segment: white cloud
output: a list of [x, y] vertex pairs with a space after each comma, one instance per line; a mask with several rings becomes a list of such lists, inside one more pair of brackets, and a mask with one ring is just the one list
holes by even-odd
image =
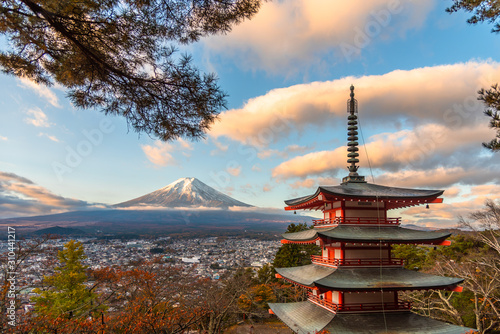
[[0, 140], [6, 141], [9, 139], [7, 137], [3, 136], [0, 135]]
[[372, 125], [382, 124], [395, 126], [404, 122], [410, 125], [415, 125], [432, 122], [452, 128], [467, 127], [479, 121], [484, 123], [483, 106], [477, 99], [477, 89], [490, 85], [500, 74], [500, 63], [486, 61], [484, 62], [471, 62], [420, 68], [406, 71], [396, 70], [386, 74], [343, 78], [331, 81], [296, 85], [286, 88], [275, 89], [262, 96], [250, 99], [242, 108], [234, 109], [221, 113], [219, 122], [214, 124], [209, 134], [214, 138], [225, 137], [247, 144], [263, 147], [287, 137], [290, 133], [303, 131], [307, 126], [322, 127], [345, 123], [346, 116], [345, 103], [349, 93], [349, 86], [354, 83], [356, 96], [359, 102], [360, 118], [361, 123], [368, 122]]
[[60, 142], [58, 138], [56, 136], [47, 134], [48, 133], [42, 133], [42, 132], [37, 135], [41, 137], [43, 137], [41, 136], [46, 137], [51, 140], [55, 142]]
[[41, 85], [38, 84], [32, 81], [27, 78], [19, 78], [21, 87], [28, 88], [34, 90], [39, 96], [44, 98], [53, 106], [61, 109], [61, 105], [60, 105], [57, 97], [54, 92], [51, 91], [47, 86]]
[[48, 118], [46, 115], [40, 108], [36, 107], [35, 108], [29, 109], [26, 113], [32, 117], [25, 118], [25, 122], [29, 124], [31, 124], [37, 127], [49, 127], [53, 125], [53, 123], [48, 122]]
[[[312, 66], [326, 67], [327, 63], [340, 59], [356, 57], [367, 46], [377, 41], [403, 37], [406, 31], [420, 27], [434, 4], [432, 0], [409, 1], [391, 0], [353, 0], [349, 1], [335, 0], [289, 0], [265, 2], [255, 17], [234, 27], [230, 34], [210, 37], [204, 40], [208, 52], [217, 54], [225, 61], [225, 57], [240, 60], [238, 65], [246, 69], [263, 69], [272, 73], [288, 73]], [[336, 59], [332, 60], [328, 55], [332, 53], [336, 54]], [[355, 48], [354, 53], [342, 51]]]

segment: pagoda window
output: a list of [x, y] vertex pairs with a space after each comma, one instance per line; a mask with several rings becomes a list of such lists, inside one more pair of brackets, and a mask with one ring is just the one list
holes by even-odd
[[366, 292], [344, 293], [344, 304], [353, 304], [374, 303], [394, 303], [395, 295], [394, 291], [386, 291], [382, 292], [379, 291], [375, 292]]
[[354, 248], [345, 248], [345, 259], [360, 259], [379, 258], [386, 259], [390, 258], [390, 250], [386, 247], [381, 249], [378, 247], [358, 247]]
[[340, 292], [336, 291], [333, 291], [331, 294], [332, 298], [331, 300], [333, 303], [340, 304]]
[[341, 259], [342, 257], [342, 252], [340, 248], [338, 248], [334, 250], [334, 255], [333, 257], [337, 259]]
[[356, 218], [360, 217], [369, 218], [376, 218], [385, 219], [386, 215], [385, 211], [381, 210], [378, 210], [370, 208], [369, 209], [363, 208], [357, 208], [355, 209], [347, 210], [345, 213], [345, 217], [350, 218]]

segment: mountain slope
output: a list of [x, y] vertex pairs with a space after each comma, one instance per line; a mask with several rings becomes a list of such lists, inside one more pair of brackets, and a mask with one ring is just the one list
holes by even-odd
[[249, 211], [235, 211], [220, 209], [201, 210], [189, 209], [184, 210], [172, 209], [139, 210], [131, 209], [101, 209], [99, 210], [70, 212], [43, 216], [0, 219], [0, 236], [6, 237], [7, 226], [15, 227], [16, 231], [20, 235], [25, 235], [41, 229], [45, 229], [57, 226], [68, 228], [78, 229], [91, 235], [99, 235], [103, 233], [120, 234], [134, 233], [143, 234], [161, 233], [166, 234], [181, 234], [185, 233], [210, 235], [215, 236], [230, 233], [237, 235], [244, 235], [245, 231], [267, 235], [280, 234], [286, 230], [286, 226], [292, 223], [302, 223], [309, 222], [314, 218], [286, 213], [269, 213], [259, 212], [253, 209]]
[[195, 178], [182, 178], [160, 189], [137, 198], [121, 203], [115, 204], [114, 207], [130, 207], [151, 206], [172, 208], [177, 207], [207, 207], [226, 208], [234, 206], [251, 207], [251, 205], [241, 202], [226, 195], [214, 189]]

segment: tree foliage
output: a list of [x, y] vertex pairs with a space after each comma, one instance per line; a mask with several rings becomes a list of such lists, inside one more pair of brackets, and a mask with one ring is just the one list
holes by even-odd
[[500, 4], [498, 1], [484, 0], [453, 0], [454, 4], [445, 10], [450, 13], [456, 12], [460, 10], [464, 10], [468, 12], [474, 14], [466, 21], [470, 24], [475, 24], [483, 22], [491, 23], [495, 24], [493, 30], [491, 31], [496, 33], [500, 32], [500, 24], [498, 21], [500, 14]]
[[[418, 258], [419, 269], [425, 272], [441, 276], [450, 276], [464, 278], [464, 291], [460, 293], [451, 291], [437, 290], [409, 292], [404, 293], [402, 297], [409, 299], [413, 302], [413, 310], [417, 313], [463, 326], [472, 327], [478, 329], [480, 333], [493, 333], [500, 330], [500, 254], [482, 240], [492, 239], [488, 231], [475, 231], [456, 235], [450, 238], [453, 243], [449, 246], [432, 247], [418, 246], [407, 246], [403, 249], [407, 252], [402, 256], [410, 254], [410, 258]], [[492, 220], [489, 210], [481, 210], [472, 214], [477, 218], [487, 219], [489, 223], [482, 224], [482, 227], [491, 226]], [[397, 246], [392, 250], [401, 251]]]
[[[495, 0], [453, 0], [453, 5], [446, 9], [447, 12], [452, 13], [463, 10], [473, 14], [467, 21], [470, 24], [475, 24], [485, 22], [495, 24], [491, 32], [500, 33], [500, 24], [499, 20], [500, 16], [500, 2]], [[496, 137], [487, 143], [483, 143], [483, 146], [493, 151], [500, 151], [500, 91], [498, 88], [498, 83], [492, 85], [490, 89], [485, 89], [483, 88], [478, 91], [479, 96], [478, 99], [484, 102], [486, 106], [485, 115], [490, 118], [490, 127], [497, 129]]]
[[36, 288], [34, 292], [40, 295], [34, 298], [36, 305], [36, 312], [41, 315], [51, 316], [55, 318], [60, 317], [72, 318], [73, 317], [88, 316], [90, 311], [96, 311], [92, 302], [97, 298], [97, 294], [93, 292], [84, 284], [87, 280], [86, 269], [82, 262], [85, 258], [84, 249], [81, 243], [71, 240], [65, 245], [63, 250], [58, 252], [58, 257], [60, 266], [54, 268], [55, 273], [53, 275], [44, 277], [44, 281], [45, 289]]
[[256, 310], [260, 310], [267, 314], [269, 308], [268, 303], [276, 301], [276, 297], [274, 294], [273, 290], [269, 285], [263, 284], [259, 284], [251, 287], [243, 294], [239, 297], [238, 301], [238, 305], [243, 311], [248, 312], [255, 312]]
[[261, 0], [105, 0], [5, 0], [0, 2], [0, 32], [8, 41], [8, 45], [0, 54], [0, 65], [5, 73], [27, 78], [40, 84], [50, 85], [57, 83], [68, 89], [68, 95], [74, 105], [81, 108], [97, 108], [107, 114], [124, 116], [134, 130], [152, 135], [164, 140], [170, 140], [182, 136], [199, 139], [215, 120], [221, 109], [225, 107], [225, 93], [218, 87], [216, 75], [201, 73], [192, 63], [191, 57], [187, 55], [177, 56], [176, 45], [195, 42], [203, 36], [229, 32], [232, 26], [253, 15], [258, 11]]
[[[276, 268], [291, 267], [297, 266], [306, 265], [311, 263], [311, 255], [319, 255], [321, 251], [320, 247], [315, 244], [287, 244], [282, 245], [278, 250], [272, 265]], [[303, 231], [314, 228], [312, 226], [308, 227], [306, 223], [301, 223], [297, 224], [291, 223], [287, 228], [286, 233], [291, 233]]]
[[490, 127], [497, 130], [496, 137], [487, 143], [483, 143], [483, 146], [493, 151], [500, 151], [500, 90], [497, 83], [490, 87], [492, 88], [486, 90], [483, 88], [478, 91], [479, 95], [479, 100], [483, 101], [487, 108], [484, 112], [486, 116], [490, 117]]

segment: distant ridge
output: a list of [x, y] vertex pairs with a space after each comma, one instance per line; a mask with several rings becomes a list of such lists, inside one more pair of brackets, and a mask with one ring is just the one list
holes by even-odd
[[173, 208], [180, 207], [203, 207], [226, 208], [235, 206], [244, 207], [251, 207], [252, 205], [247, 204], [232, 198], [218, 191], [193, 177], [181, 178], [163, 188], [134, 199], [113, 205], [113, 207], [123, 208], [126, 207], [148, 207], [152, 206], [157, 207]]
[[33, 234], [38, 235], [52, 235], [67, 236], [71, 235], [76, 236], [81, 236], [86, 234], [86, 232], [76, 228], [53, 226], [55, 227], [51, 227], [38, 230], [34, 231]]

